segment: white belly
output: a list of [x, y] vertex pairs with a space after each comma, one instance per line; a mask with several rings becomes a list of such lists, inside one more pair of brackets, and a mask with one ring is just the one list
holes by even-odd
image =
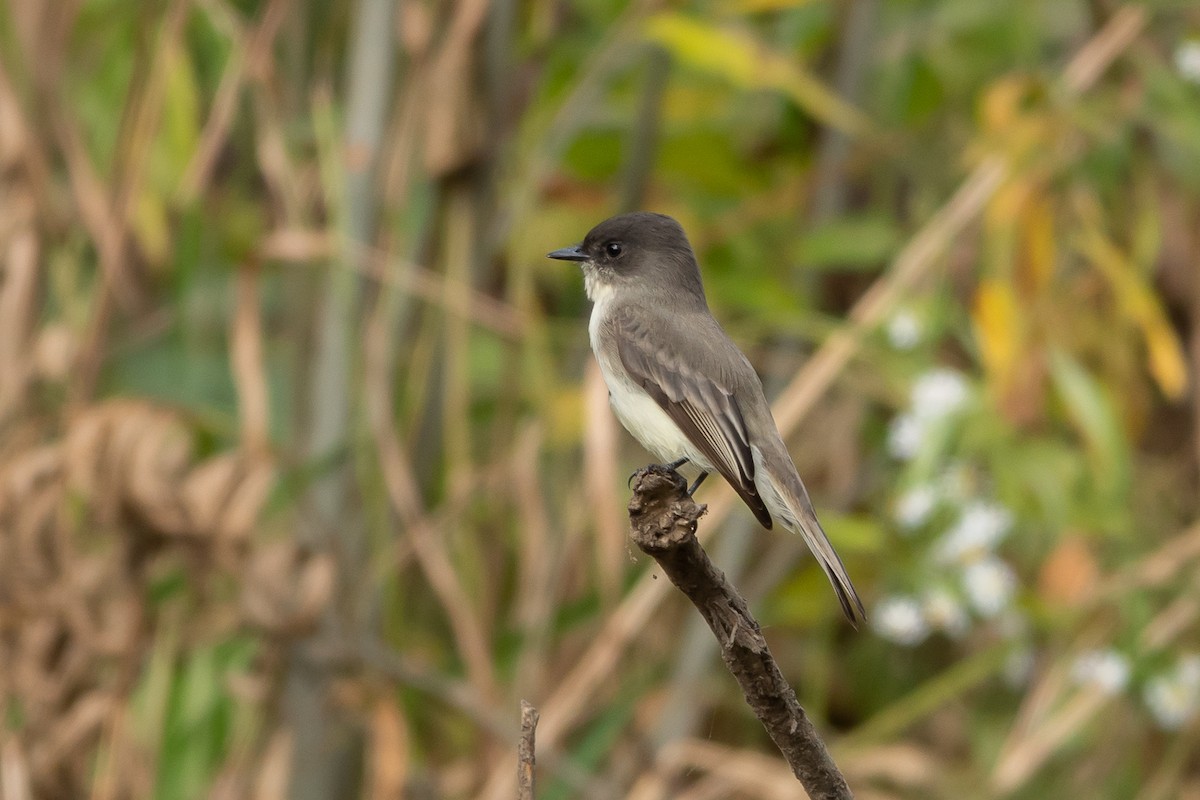
[[599, 325], [608, 296], [601, 291], [593, 310], [589, 326], [592, 348], [609, 391], [610, 404], [621, 423], [647, 450], [664, 462], [685, 458], [703, 471], [712, 471], [712, 465], [696, 448], [659, 405], [638, 385], [631, 379], [616, 356], [607, 357], [598, 345]]
[[649, 451], [664, 462], [685, 458], [704, 469], [712, 469], [706, 458], [700, 454], [676, 424], [647, 393], [631, 381], [620, 366], [615, 370], [598, 357], [605, 380], [609, 388], [610, 403], [616, 415], [626, 429]]

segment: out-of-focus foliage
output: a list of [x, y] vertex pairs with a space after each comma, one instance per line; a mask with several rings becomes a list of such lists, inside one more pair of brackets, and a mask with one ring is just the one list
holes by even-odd
[[677, 216], [697, 249], [713, 311], [759, 367], [820, 513], [869, 607], [870, 625], [856, 633], [841, 622], [829, 586], [792, 537], [759, 530], [717, 480], [702, 488], [712, 551], [763, 620], [776, 655], [860, 797], [1172, 797], [1198, 794], [1200, 421], [1194, 381], [1200, 357], [1200, 14], [1190, 4], [952, 0], [730, 0], [680, 3], [541, 0], [164, 0], [156, 3], [6, 1], [0, 16], [0, 798], [511, 797], [519, 700], [537, 705], [541, 798], [794, 797], [799, 788], [745, 709], [692, 611], [625, 545], [625, 476], [647, 459], [614, 423], [587, 348], [587, 304], [578, 272], [543, 257], [611, 214], [639, 206]]

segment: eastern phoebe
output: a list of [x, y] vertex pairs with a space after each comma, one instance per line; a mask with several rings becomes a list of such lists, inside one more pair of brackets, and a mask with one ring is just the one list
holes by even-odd
[[593, 228], [579, 245], [549, 252], [548, 257], [581, 263], [587, 295], [594, 304], [589, 323], [590, 342], [609, 390], [610, 403], [624, 427], [652, 453], [675, 468], [689, 461], [701, 470], [689, 493], [714, 469], [730, 483], [763, 526], [770, 529], [776, 518], [788, 529], [801, 534], [828, 577], [850, 622], [865, 618], [865, 611], [840, 559], [819, 524], [808, 495], [778, 431], [755, 370], [709, 312], [694, 253], [680, 224], [662, 214], [639, 212], [612, 217]]

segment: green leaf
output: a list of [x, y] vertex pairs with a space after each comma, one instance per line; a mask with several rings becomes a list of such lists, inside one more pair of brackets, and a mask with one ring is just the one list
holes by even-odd
[[163, 104], [162, 131], [155, 144], [155, 181], [164, 193], [175, 186], [191, 159], [198, 145], [200, 134], [200, 98], [190, 54], [182, 48], [173, 48], [164, 54], [165, 82]]
[[581, 179], [595, 181], [607, 179], [617, 174], [622, 164], [624, 134], [618, 129], [600, 129], [594, 128], [581, 132], [570, 144], [564, 156], [564, 163]]
[[967, 657], [936, 674], [903, 697], [880, 710], [860, 725], [839, 743], [844, 747], [864, 747], [896, 738], [916, 722], [931, 715], [936, 709], [944, 708], [998, 673], [1012, 650], [1012, 644], [1002, 642]]
[[885, 536], [883, 528], [874, 517], [867, 515], [832, 515], [827, 513], [822, 516], [822, 523], [830, 539], [841, 553], [858, 553], [871, 554], [878, 553], [883, 547]]
[[806, 233], [797, 245], [796, 262], [808, 267], [821, 269], [834, 268], [856, 268], [866, 270], [875, 269], [888, 260], [897, 247], [900, 239], [900, 232], [894, 223], [886, 216], [873, 214], [835, 219]]
[[942, 106], [945, 96], [942, 80], [926, 59], [915, 54], [881, 77], [888, 85], [888, 90], [883, 96], [883, 102], [888, 110], [890, 117], [911, 126], [920, 125]]
[[1129, 456], [1113, 404], [1100, 384], [1070, 355], [1060, 350], [1053, 350], [1050, 358], [1051, 370], [1057, 392], [1070, 419], [1082, 436], [1092, 456], [1093, 473], [1102, 491], [1111, 493], [1123, 490], [1129, 479]]

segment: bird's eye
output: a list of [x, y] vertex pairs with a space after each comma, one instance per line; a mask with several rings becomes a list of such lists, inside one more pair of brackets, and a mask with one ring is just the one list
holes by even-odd
[[604, 247], [605, 251], [609, 257], [615, 258], [620, 256], [623, 250], [622, 245], [618, 242], [613, 241], [606, 243]]

